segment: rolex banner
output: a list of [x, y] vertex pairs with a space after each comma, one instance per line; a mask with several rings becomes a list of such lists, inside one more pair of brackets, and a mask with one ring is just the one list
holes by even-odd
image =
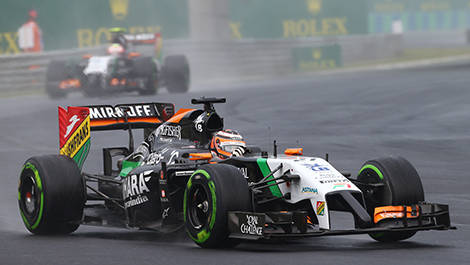
[[256, 38], [270, 38], [279, 39], [304, 38], [322, 36], [357, 34], [367, 34], [367, 0], [356, 0], [352, 1], [338, 0], [231, 0], [229, 10], [231, 19], [230, 26], [233, 38], [237, 39]]
[[12, 54], [21, 52], [18, 46], [18, 29], [29, 19], [28, 12], [32, 9], [37, 11], [37, 22], [42, 32], [42, 38], [45, 50], [49, 50], [90, 47], [106, 43], [110, 37], [109, 29], [113, 27], [121, 27], [126, 29], [129, 34], [161, 32], [164, 39], [188, 38], [188, 17], [187, 0], [85, 0], [75, 1], [53, 0], [25, 0], [21, 1], [13, 0], [1, 0], [0, 5], [0, 54]]
[[309, 47], [293, 48], [292, 51], [293, 65], [295, 71], [308, 71], [329, 70], [337, 68], [342, 66], [342, 62], [341, 45], [328, 45], [330, 46], [313, 47]]

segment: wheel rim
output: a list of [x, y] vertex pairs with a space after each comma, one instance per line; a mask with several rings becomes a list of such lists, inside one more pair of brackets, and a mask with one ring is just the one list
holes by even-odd
[[374, 211], [375, 207], [387, 205], [392, 204], [386, 201], [386, 196], [384, 192], [390, 193], [389, 188], [385, 179], [382, 179], [376, 171], [370, 168], [365, 168], [367, 169], [361, 170], [360, 176], [358, 176], [359, 180], [362, 182], [373, 184], [377, 184], [382, 183], [386, 185], [383, 193], [375, 194], [371, 194], [371, 190], [364, 192], [369, 194], [366, 198], [366, 204], [368, 207], [368, 212], [373, 216]]
[[195, 229], [199, 230], [206, 226], [210, 222], [211, 212], [209, 200], [210, 199], [208, 190], [204, 186], [199, 184], [195, 184], [191, 190], [188, 197], [190, 202], [188, 202], [189, 208], [188, 215], [190, 223]]
[[32, 172], [26, 172], [22, 182], [19, 190], [20, 194], [20, 202], [21, 208], [23, 212], [28, 218], [33, 219], [37, 214], [39, 207], [40, 195]]

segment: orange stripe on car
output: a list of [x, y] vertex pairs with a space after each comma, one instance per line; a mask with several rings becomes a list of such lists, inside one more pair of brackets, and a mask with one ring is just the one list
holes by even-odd
[[179, 109], [168, 121], [168, 122], [175, 123], [179, 123], [184, 116], [188, 113], [195, 110], [196, 109]]
[[407, 218], [417, 218], [419, 215], [419, 206], [416, 206], [415, 210], [410, 206], [383, 206], [381, 207], [376, 207], [374, 211], [374, 223], [377, 223], [385, 219], [390, 219], [403, 218], [405, 209], [404, 207], [406, 207], [406, 212]]
[[208, 160], [212, 159], [212, 154], [210, 153], [190, 153], [189, 156], [189, 160], [195, 161], [196, 160]]
[[287, 148], [289, 149], [285, 149], [284, 153], [287, 155], [303, 155], [303, 148]]
[[[100, 126], [104, 126], [122, 123], [125, 123], [124, 119], [118, 119], [120, 120], [114, 119], [108, 119], [106, 120], [91, 120], [91, 127]], [[143, 122], [148, 123], [161, 123], [161, 121], [157, 118], [153, 117], [150, 117], [146, 118], [130, 118], [128, 119], [129, 123]]]

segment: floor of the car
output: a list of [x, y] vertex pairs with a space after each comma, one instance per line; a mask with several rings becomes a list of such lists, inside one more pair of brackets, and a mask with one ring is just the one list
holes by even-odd
[[124, 211], [118, 208], [114, 209], [108, 207], [103, 204], [91, 204], [85, 206], [84, 212], [84, 216], [82, 224], [89, 225], [99, 226], [120, 227], [127, 228], [126, 219]]

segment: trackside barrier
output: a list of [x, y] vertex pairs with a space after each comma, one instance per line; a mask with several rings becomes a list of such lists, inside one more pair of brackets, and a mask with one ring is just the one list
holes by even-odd
[[[208, 81], [226, 81], [243, 80], [249, 78], [269, 79], [271, 77], [291, 74], [294, 71], [292, 49], [302, 47], [323, 47], [331, 45], [336, 45], [340, 47], [342, 64], [346, 66], [356, 63], [392, 58], [401, 54], [405, 46], [418, 46], [426, 40], [431, 38], [436, 39], [436, 34], [418, 34], [419, 38], [413, 38], [414, 34], [396, 35], [385, 34], [383, 35], [375, 35], [337, 36], [290, 40], [248, 40], [217, 42], [178, 40], [165, 40], [163, 46], [163, 55], [180, 54], [186, 54], [190, 63], [192, 84], [203, 84]], [[49, 52], [38, 54], [25, 54], [0, 56], [0, 92], [8, 91], [37, 90], [43, 90], [47, 65], [53, 59], [65, 59], [73, 57], [78, 58], [84, 54], [100, 54], [105, 47], [94, 47], [96, 48], [65, 50]], [[466, 31], [451, 33], [455, 36], [461, 36], [462, 43], [453, 43], [449, 45], [458, 46], [466, 45]]]

